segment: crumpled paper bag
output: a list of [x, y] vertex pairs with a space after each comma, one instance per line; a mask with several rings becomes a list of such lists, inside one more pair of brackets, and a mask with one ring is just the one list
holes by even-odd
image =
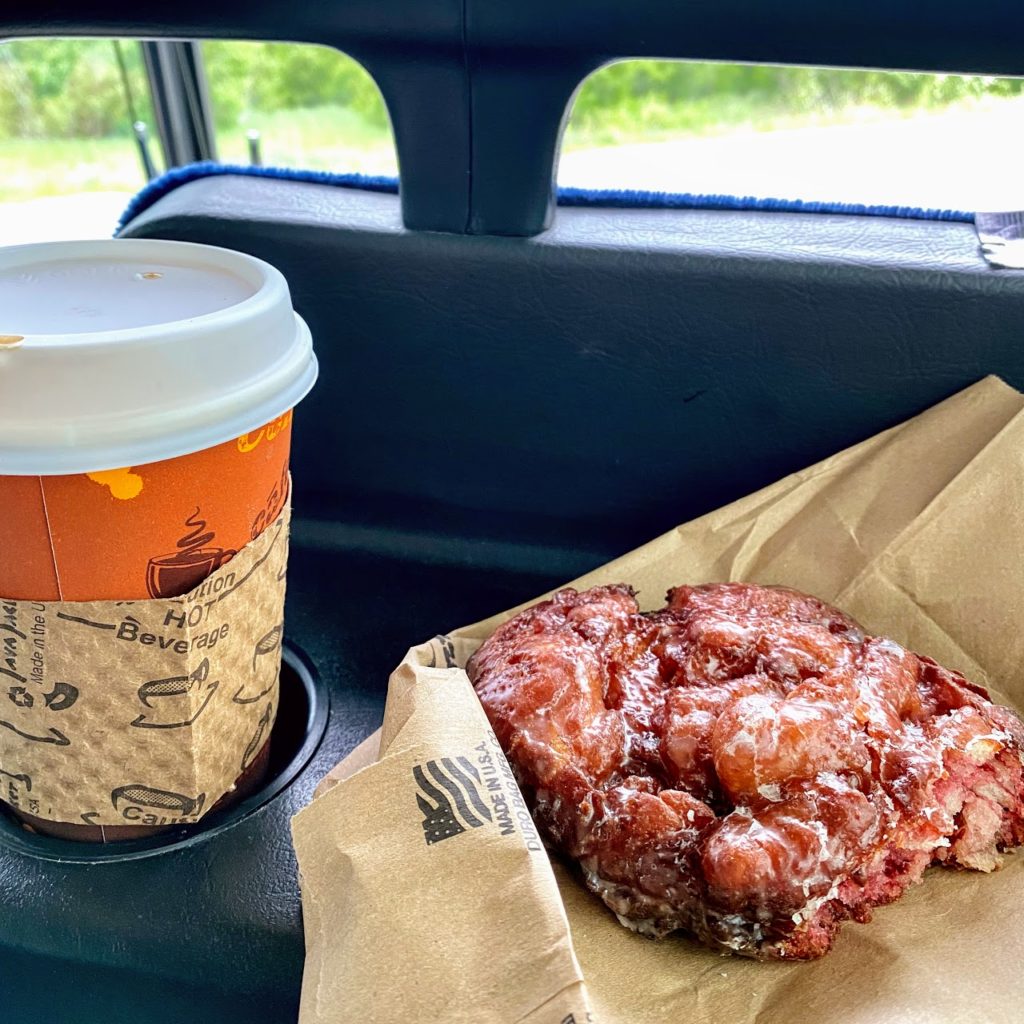
[[[524, 1022], [628, 1024], [794, 1024], [965, 1024], [1022, 1019], [1024, 996], [1024, 862], [1018, 854], [993, 876], [933, 869], [922, 884], [865, 926], [847, 924], [829, 956], [812, 963], [761, 963], [709, 951], [681, 934], [656, 943], [627, 931], [582, 885], [571, 868], [538, 852], [514, 786], [463, 669], [470, 654], [515, 609], [413, 648], [391, 678], [384, 725], [326, 779], [315, 801], [293, 821], [306, 916], [307, 956], [300, 1022]], [[578, 588], [623, 581], [635, 586], [642, 608], [659, 607], [670, 585], [728, 580], [786, 584], [815, 594], [851, 612], [869, 631], [885, 634], [991, 687], [998, 698], [1024, 708], [1024, 396], [996, 378], [988, 378], [913, 419], [667, 534], [572, 583]]]

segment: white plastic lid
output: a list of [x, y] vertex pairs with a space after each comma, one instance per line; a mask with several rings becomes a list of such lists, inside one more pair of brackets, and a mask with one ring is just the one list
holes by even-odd
[[56, 475], [141, 465], [209, 448], [254, 429], [289, 410], [309, 392], [318, 374], [308, 327], [294, 311], [285, 277], [265, 262], [231, 250], [173, 241], [117, 239], [34, 244], [0, 249], [0, 475]]

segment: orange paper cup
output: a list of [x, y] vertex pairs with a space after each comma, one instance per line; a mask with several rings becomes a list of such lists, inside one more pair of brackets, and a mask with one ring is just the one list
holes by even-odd
[[23, 600], [52, 601], [123, 600], [175, 597], [189, 592], [276, 519], [287, 497], [292, 415], [290, 411], [255, 430], [208, 449], [141, 466], [57, 476], [0, 476], [0, 503], [6, 540], [21, 556], [0, 558], [0, 596]]
[[[287, 499], [292, 409], [316, 380], [316, 363], [306, 327], [294, 313], [284, 277], [261, 260], [225, 250], [176, 242], [116, 240], [17, 247], [0, 252], [0, 507], [4, 543], [0, 547], [0, 597], [34, 601], [132, 600], [175, 597], [189, 592], [275, 521]], [[160, 830], [133, 826], [97, 827], [44, 821], [14, 811], [38, 830], [76, 839], [130, 838]], [[267, 766], [268, 744], [222, 801], [239, 799], [258, 784]]]

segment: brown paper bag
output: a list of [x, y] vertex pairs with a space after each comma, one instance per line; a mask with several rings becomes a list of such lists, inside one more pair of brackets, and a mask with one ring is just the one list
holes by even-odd
[[563, 908], [553, 883], [547, 855], [480, 706], [461, 671], [405, 665], [396, 674], [384, 722], [388, 739], [378, 762], [346, 778], [296, 817], [294, 828], [296, 848], [302, 867], [307, 954], [303, 991], [305, 1021], [538, 1021], [586, 1020], [587, 1006]]
[[[823, 1021], [839, 1024], [953, 1024], [1024, 1019], [1024, 862], [1018, 855], [993, 876], [932, 869], [923, 884], [865, 926], [847, 924], [829, 956], [813, 963], [761, 963], [718, 954], [681, 935], [657, 943], [627, 932], [566, 866], [535, 852], [533, 833], [462, 667], [479, 644], [513, 610], [413, 648], [391, 678], [384, 726], [326, 779], [318, 797], [293, 822], [302, 878], [308, 950], [301, 1023], [470, 1021], [629, 1024], [782, 1024]], [[1024, 708], [1024, 632], [1017, 623], [1024, 609], [1024, 396], [991, 377], [921, 415], [740, 501], [676, 529], [573, 583], [579, 588], [619, 581], [632, 583], [644, 608], [660, 606], [670, 585], [728, 580], [786, 584], [813, 593], [849, 611], [867, 627], [961, 671]], [[483, 815], [467, 797], [489, 801], [494, 776], [509, 812]], [[433, 762], [449, 784], [418, 789], [415, 768]], [[451, 834], [431, 840], [430, 829], [449, 818]]]

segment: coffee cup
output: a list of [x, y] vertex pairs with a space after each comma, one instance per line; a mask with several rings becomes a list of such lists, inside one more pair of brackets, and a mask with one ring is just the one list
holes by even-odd
[[[0, 598], [33, 602], [166, 599], [191, 592], [273, 523], [288, 499], [292, 409], [316, 381], [317, 366], [308, 329], [294, 311], [285, 278], [266, 263], [238, 252], [185, 243], [148, 239], [34, 244], [0, 250], [0, 506], [4, 513], [4, 543], [0, 548]], [[33, 828], [78, 839], [128, 838], [151, 831], [139, 826], [93, 826], [41, 820], [17, 811]], [[257, 785], [266, 768], [269, 745], [252, 755], [229, 797], [236, 800]]]

